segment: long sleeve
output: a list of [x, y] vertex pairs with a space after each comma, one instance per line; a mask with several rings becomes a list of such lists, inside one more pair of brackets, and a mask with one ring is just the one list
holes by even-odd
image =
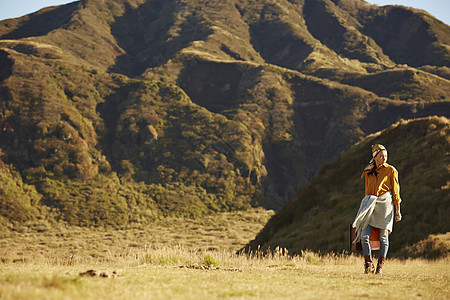
[[393, 197], [393, 202], [394, 204], [398, 204], [402, 201], [400, 197], [400, 189], [398, 177], [398, 171], [394, 168], [392, 168], [391, 182]]

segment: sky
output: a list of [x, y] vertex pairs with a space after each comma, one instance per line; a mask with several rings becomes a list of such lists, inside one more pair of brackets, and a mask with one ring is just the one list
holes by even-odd
[[[0, 20], [22, 16], [36, 11], [44, 7], [55, 5], [59, 5], [71, 2], [74, 0], [0, 0]], [[448, 25], [450, 25], [450, 0], [365, 0], [369, 3], [379, 5], [397, 4], [426, 10], [427, 11]]]

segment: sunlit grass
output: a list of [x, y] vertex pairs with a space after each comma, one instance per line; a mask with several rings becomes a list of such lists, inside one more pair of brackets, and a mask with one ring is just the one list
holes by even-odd
[[[114, 230], [42, 225], [36, 227], [22, 228], [21, 232], [4, 232], [0, 241], [0, 299], [221, 299], [226, 298], [255, 299], [332, 299], [395, 297], [399, 298], [436, 299], [448, 299], [449, 263], [448, 258], [437, 261], [388, 259], [382, 276], [363, 274], [363, 257], [345, 252], [321, 254], [310, 251], [303, 251], [298, 255], [293, 255], [285, 249], [277, 248], [267, 253], [257, 250], [247, 254], [238, 252], [264, 225], [273, 212], [260, 209], [250, 211], [218, 214], [199, 219], [182, 219], [170, 218], [159, 220], [149, 227]], [[95, 276], [80, 275], [90, 270]]]
[[[144, 249], [117, 259], [88, 263], [79, 263], [70, 266], [53, 262], [8, 263], [0, 265], [0, 296], [4, 299], [31, 299], [35, 298], [56, 299], [151, 299], [219, 299], [223, 298], [304, 299], [327, 299], [396, 297], [400, 298], [441, 299], [448, 298], [449, 263], [447, 259], [436, 262], [421, 260], [388, 260], [383, 275], [363, 274], [362, 258], [352, 255], [332, 255], [320, 256], [311, 252], [305, 252], [301, 255], [289, 256], [279, 251], [267, 256], [257, 253], [249, 256], [228, 251], [197, 252], [177, 247], [173, 248]], [[110, 274], [106, 277], [96, 276], [92, 277], [79, 275], [83, 272], [92, 268], [98, 273]], [[204, 264], [213, 261], [215, 266]]]

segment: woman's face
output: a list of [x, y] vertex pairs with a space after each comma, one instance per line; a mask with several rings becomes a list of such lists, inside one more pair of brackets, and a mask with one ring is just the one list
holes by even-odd
[[381, 166], [383, 164], [387, 162], [388, 155], [386, 150], [382, 150], [375, 156], [374, 160], [377, 166]]

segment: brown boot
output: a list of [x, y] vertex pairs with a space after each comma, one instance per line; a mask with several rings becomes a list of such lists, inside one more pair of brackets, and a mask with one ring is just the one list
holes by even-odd
[[386, 258], [382, 256], [381, 255], [378, 259], [377, 267], [376, 272], [376, 274], [382, 274], [382, 269], [384, 265]]
[[364, 263], [365, 269], [365, 274], [374, 273], [374, 264], [373, 264], [371, 255], [366, 255], [364, 256], [365, 260], [365, 265]]

